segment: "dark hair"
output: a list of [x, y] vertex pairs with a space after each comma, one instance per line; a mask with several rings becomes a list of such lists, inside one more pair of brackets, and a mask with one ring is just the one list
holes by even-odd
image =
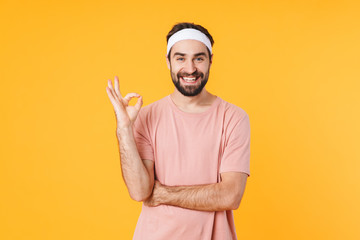
[[[178, 23], [172, 27], [172, 28], [169, 32], [166, 37], [167, 42], [172, 35], [181, 30], [187, 28], [192, 28], [200, 31], [206, 35], [209, 39], [211, 43], [211, 47], [212, 45], [213, 47], [214, 41], [207, 29], [200, 25], [192, 23], [186, 22], [180, 22], [182, 23]], [[168, 55], [168, 59], [170, 60], [171, 50], [171, 48]], [[209, 49], [207, 49], [209, 54], [209, 57], [211, 57], [211, 54]]]

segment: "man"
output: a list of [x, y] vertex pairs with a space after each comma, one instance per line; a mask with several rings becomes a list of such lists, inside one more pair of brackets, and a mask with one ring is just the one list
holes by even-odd
[[[172, 28], [167, 37], [167, 49], [166, 60], [175, 88], [173, 93], [142, 108], [142, 97], [136, 93], [130, 93], [123, 97], [119, 89], [119, 81], [116, 76], [114, 86], [108, 81], [107, 93], [114, 107], [117, 120], [117, 137], [120, 151], [122, 174], [131, 198], [137, 201], [143, 201], [143, 207], [135, 231], [133, 239], [219, 239], [237, 239], [232, 211], [238, 208], [244, 192], [247, 179], [250, 174], [249, 164], [250, 154], [250, 136], [249, 117], [244, 110], [210, 93], [205, 89], [213, 57], [212, 50], [213, 38], [204, 27], [191, 23], [179, 23]], [[134, 106], [127, 105], [132, 97], [139, 98]]]

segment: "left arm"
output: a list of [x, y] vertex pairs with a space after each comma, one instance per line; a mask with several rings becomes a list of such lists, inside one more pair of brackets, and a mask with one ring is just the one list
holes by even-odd
[[145, 205], [150, 207], [157, 206], [162, 204], [176, 206], [195, 210], [208, 211], [215, 211], [234, 210], [238, 208], [240, 204], [245, 188], [248, 175], [242, 172], [225, 172], [221, 174], [221, 182], [212, 184], [185, 186], [167, 186], [160, 184], [157, 180], [154, 186], [153, 193], [144, 203]]

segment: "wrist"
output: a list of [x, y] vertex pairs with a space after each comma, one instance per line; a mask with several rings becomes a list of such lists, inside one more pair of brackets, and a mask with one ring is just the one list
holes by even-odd
[[160, 185], [162, 186], [159, 189], [159, 200], [160, 204], [163, 204], [170, 205], [170, 199], [171, 195], [169, 193], [169, 187], [164, 185]]
[[125, 137], [133, 134], [133, 129], [132, 125], [128, 125], [130, 126], [121, 127], [117, 127], [116, 130], [116, 134], [117, 136], [123, 138], [121, 137]]
[[167, 186], [163, 185], [158, 181], [156, 180], [154, 184], [154, 186], [152, 195], [153, 201], [157, 204], [155, 205], [167, 204], [168, 201], [167, 196], [168, 198]]

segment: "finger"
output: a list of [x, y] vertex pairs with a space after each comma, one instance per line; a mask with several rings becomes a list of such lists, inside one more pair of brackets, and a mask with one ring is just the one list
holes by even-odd
[[113, 88], [111, 80], [108, 80], [108, 87], [114, 99], [118, 101], [119, 99]]
[[108, 82], [108, 86], [112, 94], [115, 99], [118, 99], [117, 94], [115, 94], [114, 89], [112, 83], [112, 82], [109, 78]]
[[113, 89], [112, 82], [109, 78], [108, 83], [108, 87], [111, 89]]
[[123, 100], [125, 99], [120, 98], [116, 93], [114, 89], [110, 89], [111, 92], [115, 100], [118, 102], [121, 109], [124, 109], [124, 105], [123, 105], [125, 101]]
[[124, 101], [123, 99], [119, 99], [119, 98], [115, 92], [114, 89], [109, 89], [111, 88], [107, 87], [108, 90], [117, 106], [118, 106], [117, 109], [120, 110], [124, 111], [125, 110], [124, 105]]
[[115, 83], [115, 91], [117, 95], [121, 98], [122, 98], [122, 97], [119, 86], [119, 80], [117, 76], [115, 76], [114, 85]]
[[112, 93], [110, 88], [108, 87], [107, 86], [106, 90], [110, 100], [115, 110], [119, 110], [119, 105], [117, 101], [113, 95], [113, 93]]
[[139, 94], [135, 93], [128, 93], [123, 99], [126, 105], [128, 106], [131, 99], [132, 98], [141, 96]]
[[140, 95], [136, 93], [129, 93], [123, 98], [126, 99], [128, 101], [132, 98], [136, 97], [140, 97]]
[[122, 98], [116, 93], [112, 84], [112, 81], [110, 80], [108, 80], [108, 85], [111, 90], [112, 93], [115, 98], [119, 100], [120, 99]]
[[140, 99], [138, 99], [136, 104], [134, 105], [135, 109], [139, 111], [142, 105], [143, 105], [143, 100], [141, 95], [139, 98]]

